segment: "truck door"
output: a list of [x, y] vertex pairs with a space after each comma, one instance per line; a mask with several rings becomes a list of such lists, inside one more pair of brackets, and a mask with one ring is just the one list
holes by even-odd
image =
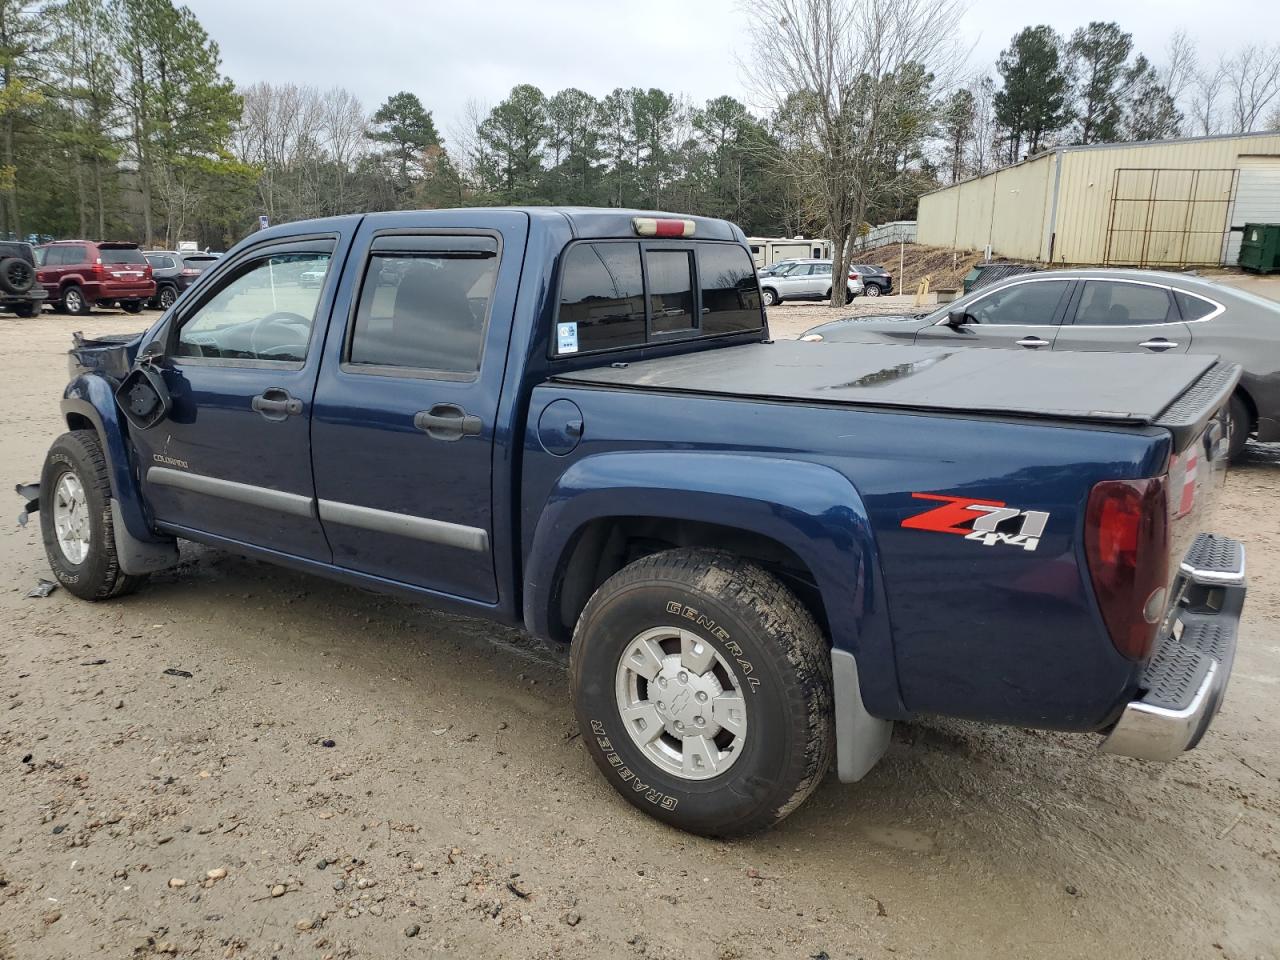
[[246, 250], [218, 268], [218, 275], [193, 299], [184, 303], [169, 329], [161, 365], [174, 403], [169, 416], [154, 427], [130, 433], [139, 457], [144, 494], [157, 520], [165, 524], [324, 562], [331, 558], [315, 509], [309, 437], [312, 400], [335, 279], [329, 269], [339, 238], [321, 236], [264, 243]]
[[[330, 334], [317, 390], [312, 445], [320, 517], [338, 566], [466, 599], [491, 602], [497, 599], [492, 543], [492, 488], [496, 421], [527, 231], [527, 216], [513, 211], [443, 211], [370, 215], [362, 222], [350, 268], [345, 272], [337, 310], [348, 317], [347, 330]], [[503, 443], [519, 443], [519, 437], [504, 436]]]
[[1079, 294], [1074, 299], [1073, 319], [1061, 326], [1054, 350], [1154, 353], [1188, 353], [1191, 341], [1190, 327], [1183, 322], [1170, 289], [1160, 284], [1142, 281], [1090, 279], [1082, 282]]

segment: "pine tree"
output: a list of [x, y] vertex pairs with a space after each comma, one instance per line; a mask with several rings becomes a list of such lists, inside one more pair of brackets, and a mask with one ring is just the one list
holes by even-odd
[[1035, 154], [1055, 134], [1063, 129], [1069, 121], [1070, 113], [1067, 108], [1068, 78], [1062, 67], [1060, 54], [1061, 40], [1050, 26], [1027, 27], [1014, 37], [1009, 48], [1001, 52], [996, 68], [1003, 81], [1003, 87], [995, 96], [996, 122], [1006, 131], [1010, 163], [1020, 159], [1025, 145], [1028, 154]]
[[389, 149], [384, 158], [392, 163], [395, 170], [395, 191], [400, 196], [407, 196], [414, 182], [422, 177], [424, 153], [428, 148], [440, 145], [440, 138], [430, 112], [426, 110], [418, 96], [410, 92], [402, 91], [389, 97], [372, 116], [374, 127], [367, 135], [370, 140], [388, 145]]
[[1132, 37], [1113, 22], [1095, 22], [1073, 33], [1067, 48], [1067, 54], [1078, 80], [1077, 117], [1079, 142], [1084, 144], [1113, 141], [1120, 137], [1121, 122], [1124, 114], [1122, 101], [1128, 78], [1126, 64], [1132, 48]]

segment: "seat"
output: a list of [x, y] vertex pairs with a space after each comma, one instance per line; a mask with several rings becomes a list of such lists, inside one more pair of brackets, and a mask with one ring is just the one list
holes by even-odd
[[401, 276], [395, 295], [390, 327], [386, 336], [368, 336], [360, 361], [367, 363], [465, 373], [475, 371], [479, 352], [480, 324], [475, 318], [457, 271], [450, 268], [448, 262], [423, 261], [410, 266]]

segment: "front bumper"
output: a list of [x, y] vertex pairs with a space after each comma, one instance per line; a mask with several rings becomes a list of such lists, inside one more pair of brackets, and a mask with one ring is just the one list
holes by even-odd
[[1128, 703], [1101, 747], [1106, 752], [1149, 760], [1168, 761], [1197, 745], [1221, 706], [1233, 663], [1240, 617], [1246, 592], [1244, 548], [1239, 542], [1200, 533], [1183, 562], [1174, 589], [1175, 600], [1172, 617], [1141, 677], [1142, 696]]

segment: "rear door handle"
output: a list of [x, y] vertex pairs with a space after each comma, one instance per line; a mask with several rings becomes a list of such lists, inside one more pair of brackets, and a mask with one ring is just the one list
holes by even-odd
[[416, 428], [423, 431], [434, 440], [456, 441], [465, 436], [475, 436], [481, 434], [482, 422], [478, 416], [468, 414], [456, 404], [435, 404], [428, 410], [418, 412], [414, 416], [413, 421]]
[[1159, 338], [1140, 342], [1140, 347], [1161, 352], [1175, 348], [1179, 345], [1177, 342], [1168, 340], [1163, 338]]
[[1025, 348], [1034, 349], [1042, 347], [1049, 346], [1050, 342], [1039, 337], [1031, 336], [1016, 341], [1017, 344]]
[[283, 421], [288, 417], [300, 415], [303, 410], [302, 400], [292, 397], [286, 389], [273, 387], [266, 390], [260, 395], [252, 397], [251, 408], [261, 414], [265, 419], [276, 422]]

